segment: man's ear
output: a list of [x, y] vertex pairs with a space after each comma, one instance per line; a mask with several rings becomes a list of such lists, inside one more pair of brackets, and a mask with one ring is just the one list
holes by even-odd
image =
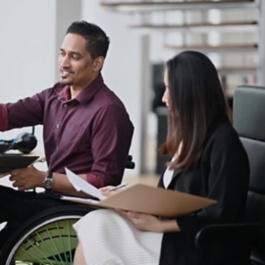
[[94, 67], [94, 71], [97, 72], [101, 70], [103, 66], [105, 58], [102, 56], [98, 56], [100, 57], [95, 58], [93, 62]]

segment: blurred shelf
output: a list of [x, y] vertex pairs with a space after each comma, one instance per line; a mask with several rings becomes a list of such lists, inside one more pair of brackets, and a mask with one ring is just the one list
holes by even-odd
[[[223, 10], [239, 9], [243, 10], [247, 13], [251, 11], [257, 11], [260, 7], [260, 0], [205, 0], [189, 0], [185, 1], [169, 0], [165, 1], [159, 0], [136, 1], [128, 0], [119, 1], [117, 0], [101, 1], [101, 6], [107, 8], [111, 11], [134, 13], [138, 12], [144, 15], [148, 14], [153, 11], [159, 12], [174, 11], [206, 11], [210, 9]], [[240, 21], [224, 21], [219, 23], [202, 22], [182, 23], [184, 24], [172, 23], [158, 23], [152, 20], [146, 20], [149, 18], [154, 19], [150, 16], [142, 16], [144, 23], [131, 23], [128, 27], [139, 33], [145, 34], [174, 32], [182, 33], [183, 36], [195, 34], [207, 33], [211, 31], [215, 31], [219, 33], [231, 33], [236, 35], [238, 33], [255, 33], [260, 34], [259, 18], [250, 19], [246, 14]], [[184, 50], [198, 50], [205, 53], [214, 52], [218, 53], [224, 56], [228, 53], [241, 53], [242, 56], [245, 53], [254, 53], [250, 56], [257, 56], [259, 49], [259, 44], [253, 38], [249, 39], [234, 39], [238, 41], [234, 43], [225, 43], [214, 46], [213, 45], [187, 44], [180, 46], [172, 44], [163, 44], [164, 48], [177, 50], [180, 52]], [[248, 64], [252, 65], [250, 62], [242, 60], [242, 64], [235, 62], [236, 66], [222, 66], [217, 69], [220, 76], [226, 76], [235, 75], [245, 77], [249, 75], [257, 75], [258, 66], [248, 66], [243, 64]], [[222, 42], [226, 42], [225, 37]], [[169, 18], [172, 20], [172, 16]], [[234, 18], [229, 19], [234, 20]], [[253, 43], [248, 42], [253, 41]]]
[[221, 75], [241, 75], [256, 74], [257, 72], [257, 67], [253, 67], [255, 66], [251, 67], [221, 67], [217, 68], [218, 73]]
[[163, 46], [167, 49], [175, 50], [180, 52], [186, 50], [195, 50], [207, 53], [211, 52], [226, 53], [233, 52], [231, 53], [246, 52], [257, 52], [258, 44], [256, 43], [252, 43], [254, 44], [225, 44], [213, 46], [211, 45], [187, 45], [181, 46], [166, 44]]
[[248, 32], [257, 31], [258, 26], [257, 28], [258, 22], [256, 21], [241, 21], [237, 22], [222, 22], [218, 24], [208, 23], [192, 23], [180, 25], [181, 24], [146, 24], [148, 23], [142, 24], [132, 24], [128, 26], [133, 29], [138, 29], [136, 30], [144, 32], [151, 31], [172, 31], [195, 32], [200, 33], [204, 32], [208, 32], [210, 30], [215, 30], [219, 32]]
[[135, 12], [158, 11], [187, 10], [194, 10], [217, 9], [222, 9], [245, 8], [250, 8], [257, 7], [257, 3], [253, 0], [240, 0], [236, 1], [228, 0], [218, 1], [191, 1], [187, 2], [175, 1], [147, 1], [143, 2], [137, 1], [132, 1], [128, 2], [124, 1], [117, 1], [113, 2], [107, 1], [101, 1], [101, 6], [111, 9], [114, 11], [127, 12]]

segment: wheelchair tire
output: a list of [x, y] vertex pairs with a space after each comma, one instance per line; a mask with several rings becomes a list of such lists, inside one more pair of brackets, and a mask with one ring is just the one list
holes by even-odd
[[22, 227], [17, 230], [9, 239], [2, 250], [0, 257], [0, 265], [23, 265], [25, 264], [30, 265], [69, 265], [73, 263], [74, 252], [78, 241], [77, 236], [72, 226], [74, 223], [87, 213], [95, 209], [86, 205], [76, 204], [69, 205], [59, 206], [44, 211], [34, 216], [25, 222]]

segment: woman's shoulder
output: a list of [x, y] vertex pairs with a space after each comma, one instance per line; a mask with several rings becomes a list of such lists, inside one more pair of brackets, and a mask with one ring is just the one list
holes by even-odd
[[210, 135], [203, 151], [202, 156], [202, 161], [210, 161], [225, 160], [223, 159], [233, 161], [233, 164], [239, 164], [247, 166], [248, 164], [248, 157], [245, 149], [239, 137], [239, 136], [234, 128], [231, 123], [221, 123], [217, 125]]
[[228, 139], [235, 140], [235, 139], [239, 140], [239, 136], [232, 124], [228, 122], [221, 122], [216, 125], [212, 131], [209, 137], [210, 140], [221, 140], [219, 141], [226, 140], [230, 140]]
[[223, 122], [218, 124], [217, 124], [210, 134], [206, 143], [205, 149], [208, 150], [208, 149], [215, 150], [223, 150], [221, 151], [229, 150], [233, 149], [235, 152], [236, 150], [240, 151], [244, 150], [243, 146], [241, 142], [238, 134], [231, 123], [227, 122]]

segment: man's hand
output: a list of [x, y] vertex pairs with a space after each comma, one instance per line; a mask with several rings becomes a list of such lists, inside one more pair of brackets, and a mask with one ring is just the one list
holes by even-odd
[[30, 167], [20, 169], [16, 169], [11, 171], [10, 174], [11, 175], [9, 179], [13, 182], [12, 186], [18, 188], [18, 190], [23, 191], [34, 188], [38, 187], [42, 187], [42, 183], [47, 173], [46, 172], [37, 170], [34, 166], [28, 166]]

